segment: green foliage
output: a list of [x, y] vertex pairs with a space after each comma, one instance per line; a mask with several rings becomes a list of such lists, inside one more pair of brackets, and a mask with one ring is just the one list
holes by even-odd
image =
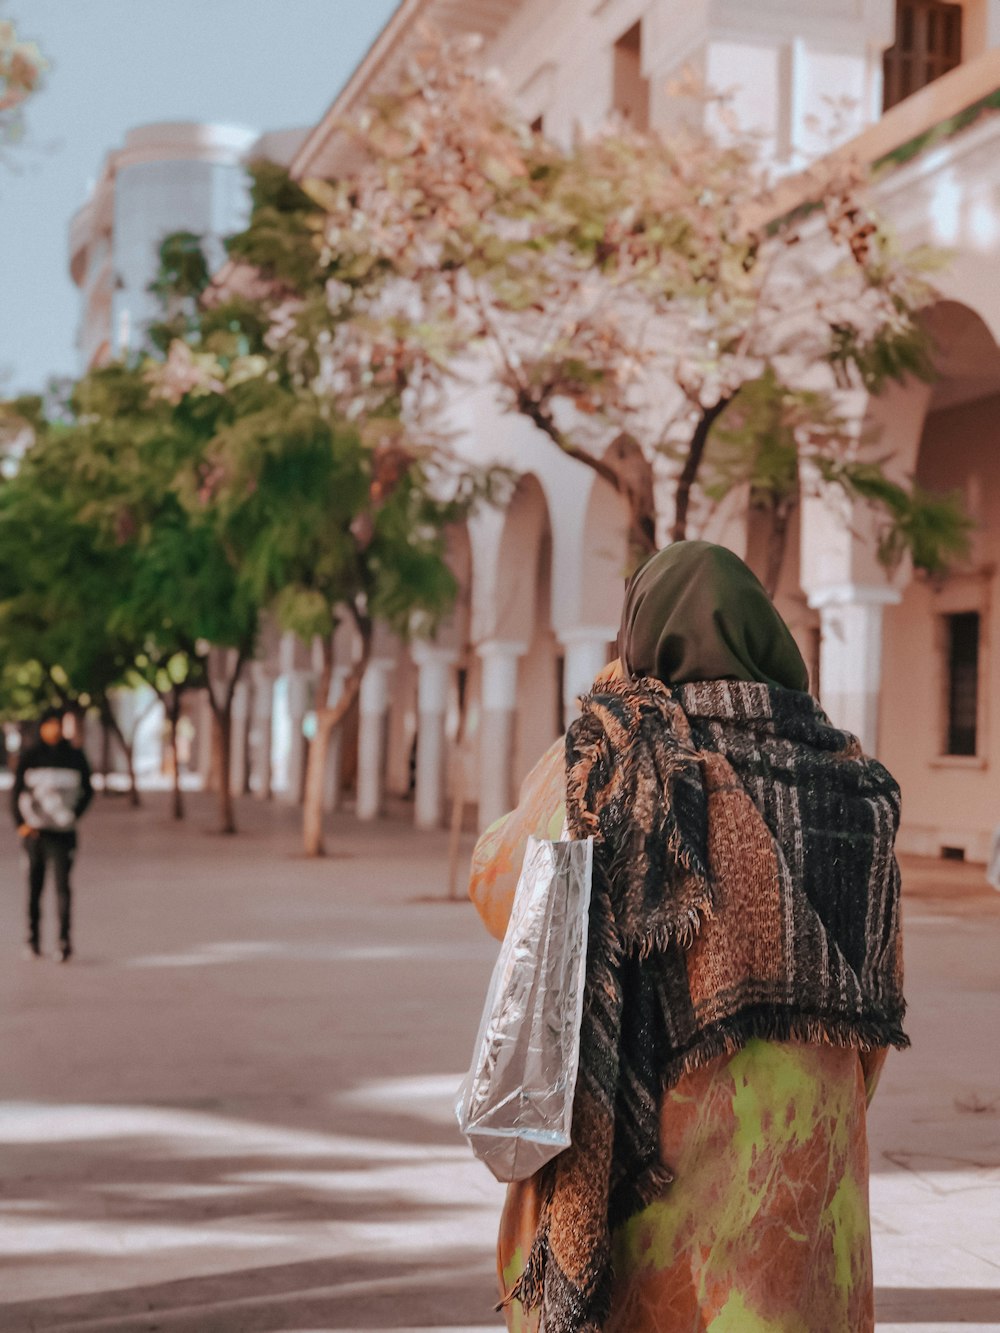
[[[0, 648], [8, 668], [3, 705], [15, 711], [52, 697], [100, 699], [117, 685], [146, 681], [162, 694], [206, 681], [207, 646], [234, 648], [241, 662], [251, 654], [262, 612], [303, 638], [330, 637], [344, 614], [366, 627], [379, 617], [404, 634], [418, 622], [426, 633], [449, 608], [457, 590], [445, 559], [447, 529], [490, 493], [496, 478], [459, 468], [427, 446], [413, 446], [395, 412], [353, 424], [290, 374], [286, 359], [268, 349], [269, 304], [246, 294], [209, 293], [207, 268], [196, 237], [182, 232], [164, 241], [157, 284], [167, 318], [153, 333], [161, 354], [138, 364], [115, 364], [92, 371], [72, 387], [66, 422], [48, 420], [41, 399], [25, 399], [5, 406], [5, 430], [34, 441], [0, 494]], [[296, 216], [315, 207], [274, 168], [257, 169], [253, 244], [265, 244], [279, 217], [291, 218], [294, 245], [305, 238]]]
[[252, 210], [248, 228], [225, 241], [229, 257], [254, 269], [266, 279], [273, 280], [297, 292], [303, 292], [321, 280], [322, 270], [318, 240], [319, 214], [315, 203], [299, 184], [293, 181], [285, 169], [263, 159], [250, 165]]
[[879, 539], [879, 558], [889, 568], [896, 567], [905, 554], [909, 554], [916, 568], [934, 576], [945, 575], [954, 562], [968, 557], [974, 523], [967, 513], [960, 493], [935, 494], [914, 481], [908, 489], [887, 476], [882, 462], [850, 462], [824, 465], [821, 470], [825, 479], [841, 486], [846, 493], [872, 505], [883, 519]]
[[704, 492], [711, 500], [720, 501], [735, 487], [747, 485], [761, 503], [779, 504], [797, 495], [799, 480], [800, 429], [805, 421], [814, 428], [829, 421], [829, 407], [822, 395], [794, 390], [781, 382], [773, 368], [769, 367], [761, 377], [743, 385], [726, 411], [713, 426], [706, 458], [707, 477], [703, 485]]
[[160, 244], [158, 273], [149, 289], [164, 301], [174, 300], [197, 299], [209, 285], [211, 276], [199, 236], [186, 230], [168, 234]]
[[6, 662], [0, 669], [0, 718], [11, 721], [29, 721], [38, 717], [46, 708], [65, 704], [67, 699], [62, 689], [37, 659], [28, 659], [24, 661]]
[[[179, 461], [189, 456], [195, 442], [174, 428], [166, 405], [152, 398], [141, 368], [114, 365], [87, 375], [75, 387], [72, 400], [75, 416], [70, 426], [54, 429], [42, 420], [16, 474], [0, 491], [0, 641], [5, 661], [21, 668], [37, 661], [46, 681], [56, 681], [63, 697], [99, 700], [115, 687], [141, 679], [164, 691], [203, 678], [203, 641], [236, 647], [253, 642], [258, 610], [240, 586], [233, 565], [202, 516], [192, 521], [174, 488]], [[23, 690], [3, 706], [23, 707]]]
[[856, 376], [867, 391], [877, 395], [890, 383], [903, 381], [909, 376], [929, 383], [935, 378], [932, 341], [918, 319], [908, 318], [896, 323], [886, 323], [867, 338], [853, 324], [837, 322], [831, 325], [829, 360], [842, 387], [850, 388]]
[[747, 486], [750, 503], [779, 523], [799, 504], [803, 488], [802, 461], [807, 460], [819, 478], [875, 510], [879, 521], [878, 559], [891, 570], [909, 553], [916, 568], [935, 575], [944, 574], [953, 563], [966, 557], [974, 524], [968, 516], [960, 494], [936, 495], [913, 481], [908, 487], [891, 478], [886, 469], [888, 460], [869, 457], [858, 459], [852, 453], [853, 442], [829, 395], [789, 388], [770, 367], [758, 380], [745, 384], [713, 428], [706, 460], [705, 494], [713, 501], [722, 500], [734, 487]]
[[7, 683], [18, 686], [14, 694], [5, 696], [1, 705], [19, 714], [26, 705], [25, 685], [34, 689], [36, 704], [43, 705], [54, 695], [62, 700], [99, 697], [121, 681], [130, 664], [130, 645], [124, 637], [110, 631], [107, 624], [128, 571], [126, 553], [101, 546], [95, 526], [78, 512], [73, 488], [44, 455], [52, 450], [44, 444], [27, 456], [19, 473], [0, 490], [0, 652], [5, 663]]

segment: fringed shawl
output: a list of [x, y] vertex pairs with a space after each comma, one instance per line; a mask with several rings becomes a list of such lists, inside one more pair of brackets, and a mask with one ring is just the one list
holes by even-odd
[[717, 681], [668, 688], [655, 679], [607, 686], [587, 698], [567, 737], [567, 819], [572, 837], [596, 837], [587, 991], [571, 1146], [544, 1171], [539, 1227], [523, 1275], [507, 1299], [542, 1308], [543, 1333], [588, 1333], [602, 1328], [611, 1310], [611, 1231], [669, 1188], [671, 1173], [658, 1154], [660, 1095], [685, 1073], [758, 1037], [870, 1048], [903, 1045], [898, 871], [892, 850], [899, 817], [899, 788], [883, 766], [864, 757], [855, 738], [833, 728], [810, 695], [756, 683]]

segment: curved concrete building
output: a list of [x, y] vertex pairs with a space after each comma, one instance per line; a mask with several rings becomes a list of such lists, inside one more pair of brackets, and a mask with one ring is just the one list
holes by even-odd
[[123, 147], [109, 153], [89, 199], [75, 215], [70, 226], [70, 271], [84, 298], [77, 338], [81, 371], [139, 346], [146, 324], [157, 315], [156, 301], [147, 290], [157, 271], [159, 245], [165, 234], [186, 229], [204, 237], [210, 266], [218, 267], [223, 259], [222, 238], [243, 226], [249, 206], [246, 164], [258, 156], [287, 161], [303, 136], [298, 130], [260, 136], [259, 131], [240, 126], [166, 121], [129, 130]]

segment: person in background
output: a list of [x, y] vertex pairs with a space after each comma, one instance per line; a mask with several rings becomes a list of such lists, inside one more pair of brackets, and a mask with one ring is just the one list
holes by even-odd
[[41, 901], [47, 866], [52, 865], [59, 908], [59, 960], [66, 963], [71, 956], [71, 874], [77, 843], [76, 823], [92, 800], [93, 790], [89, 765], [83, 750], [66, 739], [63, 730], [63, 709], [48, 709], [40, 720], [38, 742], [21, 753], [12, 791], [12, 814], [28, 859], [28, 928], [27, 950], [30, 957], [41, 957], [40, 933]]

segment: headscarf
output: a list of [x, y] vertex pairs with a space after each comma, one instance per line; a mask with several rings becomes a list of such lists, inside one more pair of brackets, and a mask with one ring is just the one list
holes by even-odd
[[808, 692], [808, 671], [793, 636], [758, 579], [741, 559], [727, 548], [705, 541], [677, 541], [651, 557], [629, 580], [618, 641], [619, 655], [630, 678], [653, 677], [668, 685], [715, 680], [754, 682]]

